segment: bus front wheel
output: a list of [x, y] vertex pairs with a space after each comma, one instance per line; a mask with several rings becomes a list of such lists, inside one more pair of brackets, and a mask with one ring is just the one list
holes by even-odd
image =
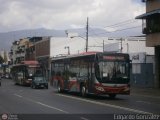
[[116, 97], [116, 94], [109, 94], [109, 96], [112, 100], [113, 99]]

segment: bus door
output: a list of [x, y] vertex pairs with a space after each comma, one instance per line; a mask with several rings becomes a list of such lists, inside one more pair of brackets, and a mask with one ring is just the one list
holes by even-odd
[[64, 89], [68, 89], [69, 79], [69, 65], [67, 64], [65, 64], [64, 67], [63, 77], [64, 81]]
[[88, 65], [88, 92], [92, 92], [93, 91], [94, 79], [94, 69], [93, 62], [89, 62]]

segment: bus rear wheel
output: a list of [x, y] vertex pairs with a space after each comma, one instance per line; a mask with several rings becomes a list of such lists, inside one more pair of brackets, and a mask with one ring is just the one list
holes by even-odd
[[81, 87], [81, 91], [80, 92], [82, 97], [86, 97], [86, 88], [83, 84]]
[[64, 92], [63, 91], [61, 87], [59, 82], [57, 87], [58, 93]]

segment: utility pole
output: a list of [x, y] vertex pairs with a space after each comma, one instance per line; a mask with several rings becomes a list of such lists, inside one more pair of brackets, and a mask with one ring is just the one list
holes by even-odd
[[88, 25], [89, 27], [88, 22], [88, 18], [87, 16], [87, 20], [86, 31], [86, 52], [88, 52]]
[[103, 41], [103, 53], [104, 51], [104, 39]]
[[36, 39], [37, 38], [33, 37], [34, 41], [35, 53], [35, 61], [36, 59]]

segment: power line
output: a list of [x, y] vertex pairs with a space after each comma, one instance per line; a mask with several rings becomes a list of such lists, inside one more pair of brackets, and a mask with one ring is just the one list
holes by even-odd
[[[133, 29], [141, 27], [141, 25], [138, 26], [130, 27], [122, 29], [119, 29], [114, 31], [108, 32], [108, 31], [101, 33], [97, 33], [96, 35], [106, 34], [109, 33], [107, 34], [112, 33], [122, 31], [126, 30]], [[94, 33], [94, 35], [95, 35], [95, 34]]]
[[[121, 22], [120, 22], [110, 25], [103, 27], [104, 28], [110, 27], [113, 28], [118, 27], [124, 25], [130, 24], [138, 21], [134, 19], [129, 19]], [[91, 30], [92, 32], [92, 29]]]
[[120, 26], [126, 24], [130, 24], [134, 22], [138, 22], [134, 19], [130, 19], [128, 20], [127, 20], [114, 24], [106, 26], [103, 28], [110, 27], [115, 27]]

